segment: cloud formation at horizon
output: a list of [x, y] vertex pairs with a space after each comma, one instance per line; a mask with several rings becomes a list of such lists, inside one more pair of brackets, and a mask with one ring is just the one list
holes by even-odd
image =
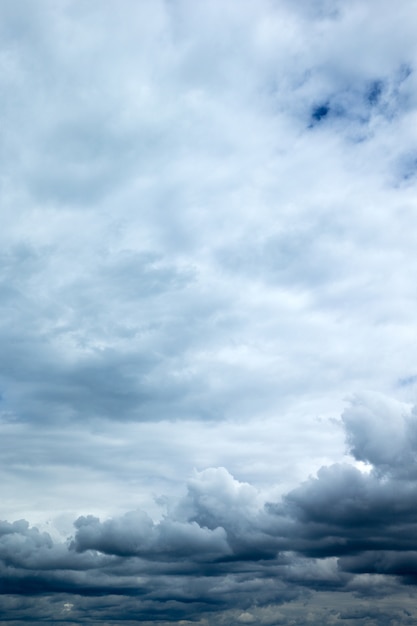
[[[224, 619], [262, 623], [287, 623], [292, 611], [300, 611], [295, 623], [302, 623], [303, 606], [309, 606], [315, 594], [338, 593], [340, 606], [326, 614], [316, 609], [311, 612], [313, 623], [334, 623], [345, 619], [367, 624], [372, 615], [343, 617], [352, 605], [360, 605], [367, 599], [392, 598], [392, 607], [384, 612], [386, 623], [395, 623], [407, 590], [417, 584], [414, 537], [417, 529], [417, 489], [415, 459], [404, 476], [403, 460], [410, 446], [410, 438], [404, 438], [387, 464], [386, 451], [391, 448], [391, 420], [412, 430], [417, 430], [417, 419], [414, 412], [385, 398], [369, 397], [356, 399], [343, 415], [348, 441], [354, 441], [352, 462], [320, 468], [319, 473], [288, 493], [278, 502], [267, 501], [262, 491], [248, 483], [238, 481], [224, 468], [208, 468], [190, 477], [185, 494], [175, 502], [171, 502], [161, 520], [155, 521], [144, 511], [136, 510], [102, 521], [91, 514], [74, 520], [75, 533], [65, 542], [54, 541], [47, 532], [41, 532], [24, 520], [0, 525], [0, 543], [2, 610], [6, 612], [11, 598], [26, 598], [16, 614], [24, 622], [30, 613], [40, 620], [59, 620], [65, 613], [68, 623], [90, 623], [99, 620], [159, 623], [187, 620], [213, 624]], [[39, 597], [53, 597], [52, 608], [39, 610]], [[366, 471], [356, 468], [353, 461], [368, 461], [371, 456], [374, 462]], [[413, 623], [414, 610], [407, 617], [405, 607], [400, 623]], [[283, 611], [284, 617], [271, 619], [271, 606]], [[388, 425], [372, 433], [376, 418]]]

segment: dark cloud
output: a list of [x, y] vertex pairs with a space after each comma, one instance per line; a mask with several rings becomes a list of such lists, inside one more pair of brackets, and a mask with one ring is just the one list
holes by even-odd
[[145, 513], [139, 512], [127, 514], [119, 520], [112, 520], [102, 523], [99, 519], [92, 517], [80, 518], [74, 523], [77, 531], [73, 548], [80, 552], [91, 549], [107, 554], [114, 554], [120, 556], [136, 556], [157, 558], [158, 553], [164, 558], [169, 557], [176, 560], [183, 558], [195, 559], [207, 558], [211, 560], [221, 557], [230, 553], [224, 529], [218, 526], [212, 530], [195, 522], [187, 523], [166, 519], [155, 525]]
[[407, 584], [415, 584], [416, 580], [413, 571], [415, 564], [415, 538], [417, 534], [417, 509], [416, 505], [417, 487], [414, 465], [416, 442], [414, 435], [416, 420], [414, 413], [405, 407], [383, 398], [374, 396], [355, 400], [343, 417], [352, 453], [357, 459], [371, 464], [368, 472], [360, 471], [350, 465], [336, 465], [320, 469], [316, 478], [311, 479], [285, 496], [281, 505], [269, 505], [270, 512], [279, 516], [278, 526], [293, 550], [309, 558], [323, 558], [338, 557], [338, 571], [347, 574], [365, 574], [399, 577]]
[[[158, 522], [142, 511], [134, 511], [103, 521], [92, 515], [79, 517], [75, 522], [75, 535], [65, 544], [54, 542], [48, 533], [40, 532], [23, 521], [0, 524], [1, 593], [9, 598], [18, 595], [28, 597], [65, 594], [65, 605], [77, 613], [87, 600], [94, 606], [93, 598], [120, 596], [119, 611], [129, 621], [132, 601], [138, 616], [145, 621], [192, 619], [231, 610], [249, 611], [258, 608], [312, 599], [309, 594], [338, 592], [359, 597], [396, 597], [401, 590], [416, 584], [417, 486], [414, 474], [403, 475], [402, 454], [416, 449], [410, 436], [396, 441], [396, 454], [388, 457], [384, 454], [393, 419], [401, 420], [412, 430], [417, 420], [411, 411], [404, 416], [404, 407], [379, 397], [367, 396], [355, 401], [343, 416], [347, 438], [357, 459], [375, 463], [368, 472], [361, 471], [351, 464], [323, 467], [318, 474], [284, 496], [281, 502], [263, 504], [262, 494], [250, 484], [237, 481], [224, 468], [208, 469], [196, 474], [189, 481], [186, 494], [171, 506]], [[340, 611], [340, 620], [373, 619], [371, 613]], [[373, 431], [378, 407], [380, 419], [377, 430]], [[114, 610], [108, 609], [105, 619], [113, 619]], [[390, 414], [390, 420], [384, 421], [383, 409]], [[405, 614], [402, 623], [406, 624], [409, 616]]]

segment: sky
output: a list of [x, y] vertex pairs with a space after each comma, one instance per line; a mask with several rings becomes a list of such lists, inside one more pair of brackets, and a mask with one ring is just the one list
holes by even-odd
[[0, 0], [0, 622], [8, 626], [36, 623], [74, 625], [321, 626], [406, 626], [417, 623], [417, 564], [417, 0], [117, 0]]

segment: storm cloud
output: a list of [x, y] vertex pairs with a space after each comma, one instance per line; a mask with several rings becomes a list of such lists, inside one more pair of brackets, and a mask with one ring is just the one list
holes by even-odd
[[[313, 604], [317, 595], [333, 592], [341, 595], [340, 608], [326, 617], [336, 623], [351, 619], [366, 624], [373, 614], [358, 609], [349, 616], [348, 605], [361, 605], [365, 597], [391, 599], [390, 609], [384, 608], [384, 619], [398, 619], [398, 609], [406, 589], [416, 584], [417, 483], [414, 475], [397, 477], [395, 460], [390, 464], [390, 473], [382, 472], [377, 464], [360, 471], [352, 458], [350, 463], [328, 466], [276, 502], [267, 501], [264, 493], [252, 485], [235, 480], [225, 468], [212, 468], [196, 473], [188, 481], [184, 495], [170, 504], [161, 519], [155, 521], [144, 511], [136, 510], [103, 521], [91, 514], [74, 519], [74, 534], [63, 543], [23, 521], [0, 524], [1, 589], [4, 607], [19, 595], [25, 599], [18, 611], [19, 618], [25, 620], [25, 602], [39, 619], [60, 619], [59, 612], [70, 622], [94, 623], [102, 613], [104, 620], [173, 622], [183, 619], [217, 621], [230, 614], [238, 621], [254, 621], [269, 624], [268, 607], [275, 606], [288, 619], [297, 606], [310, 606], [313, 623], [319, 624], [324, 615]], [[362, 445], [383, 451], [390, 436], [390, 428], [384, 429], [382, 415], [377, 436], [371, 433], [376, 411], [391, 410], [391, 416], [415, 426], [416, 418], [412, 410], [384, 397], [369, 397], [354, 400], [344, 416], [347, 441], [361, 437]], [[38, 598], [51, 597], [49, 612], [43, 613], [44, 607]], [[407, 452], [410, 441], [405, 440], [398, 452]], [[404, 614], [403, 624], [411, 623], [412, 612]], [[356, 461], [363, 455], [357, 450]]]

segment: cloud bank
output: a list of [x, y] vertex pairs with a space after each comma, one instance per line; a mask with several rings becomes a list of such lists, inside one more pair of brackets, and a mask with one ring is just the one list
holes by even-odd
[[[145, 511], [137, 510], [104, 521], [90, 514], [74, 520], [74, 534], [63, 544], [22, 520], [14, 523], [1, 522], [0, 531], [2, 612], [15, 603], [17, 620], [45, 620], [87, 623], [120, 621], [159, 623], [184, 621], [213, 624], [225, 621], [266, 623], [303, 623], [303, 611], [309, 611], [311, 623], [367, 623], [374, 618], [388, 624], [413, 622], [415, 611], [410, 604], [416, 579], [417, 488], [414, 457], [405, 474], [402, 459], [416, 448], [410, 437], [399, 440], [395, 455], [391, 453], [391, 422], [415, 431], [417, 422], [414, 410], [383, 397], [356, 398], [343, 415], [347, 438], [352, 447], [352, 462], [324, 467], [277, 502], [266, 501], [263, 493], [254, 486], [237, 480], [224, 468], [209, 468], [190, 477], [183, 497], [170, 504], [162, 518], [155, 522]], [[325, 612], [314, 604], [316, 597], [335, 593], [340, 607]], [[371, 611], [364, 608], [371, 598], [376, 605], [389, 597], [391, 606]], [[368, 471], [360, 471], [354, 464], [354, 460], [370, 463]], [[380, 418], [378, 430], [374, 430], [376, 418]], [[385, 422], [384, 410], [391, 420]]]

